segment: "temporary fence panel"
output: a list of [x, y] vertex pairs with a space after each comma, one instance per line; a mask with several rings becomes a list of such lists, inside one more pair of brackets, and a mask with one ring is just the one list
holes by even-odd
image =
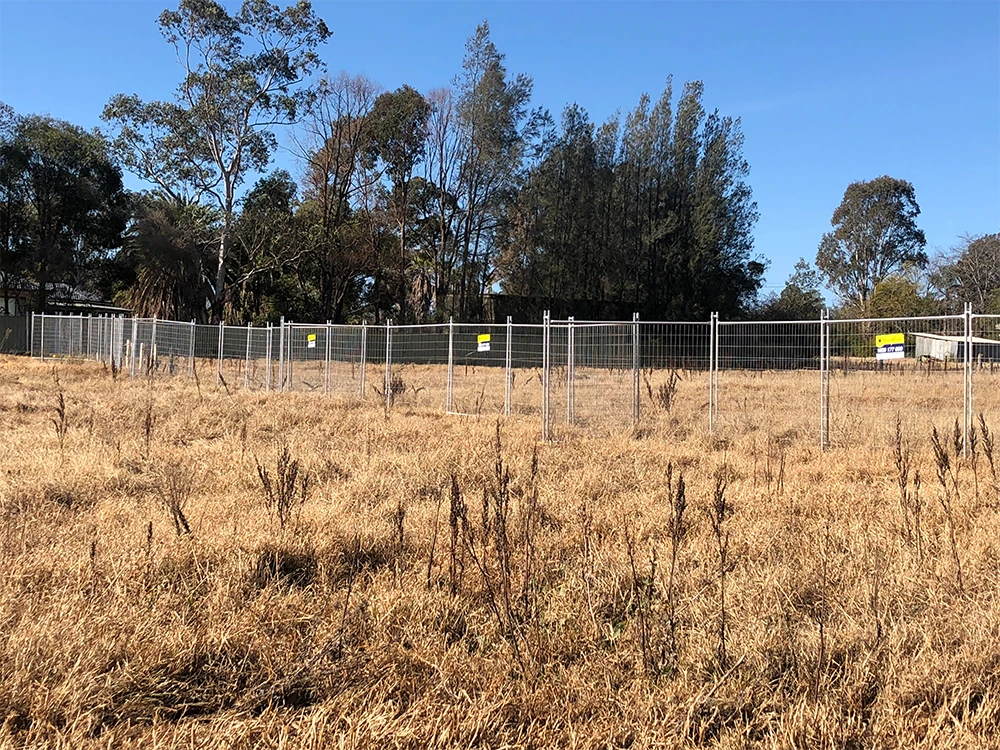
[[[452, 398], [450, 412], [475, 416], [505, 414], [508, 395], [508, 336], [512, 335], [513, 328], [506, 325], [490, 324], [454, 324], [448, 329], [451, 355], [450, 377]], [[512, 369], [520, 364], [512, 359], [509, 364]]]
[[[379, 385], [380, 395], [384, 400], [388, 392], [388, 403], [392, 405], [446, 410], [448, 385], [448, 354], [449, 324], [423, 324], [425, 325], [390, 326], [387, 332], [390, 336], [389, 345], [389, 366]], [[385, 339], [383, 335], [381, 352], [384, 358]]]
[[714, 396], [718, 428], [736, 434], [764, 432], [775, 438], [798, 436], [818, 437], [819, 341], [820, 321], [751, 322], [733, 322], [717, 321], [715, 338], [715, 367], [717, 374], [717, 385]]
[[635, 419], [635, 381], [637, 363], [634, 355], [636, 327], [631, 323], [582, 322], [569, 320], [552, 323], [552, 340], [554, 373], [552, 383], [552, 416], [554, 424], [575, 426], [585, 430], [604, 434], [630, 427]]
[[640, 421], [651, 425], [664, 424], [673, 430], [708, 429], [709, 377], [711, 361], [711, 326], [710, 322], [648, 322], [638, 321], [640, 378], [639, 389]]
[[153, 371], [156, 376], [174, 376], [179, 375], [190, 376], [191, 372], [192, 350], [192, 340], [194, 333], [194, 324], [187, 322], [163, 321], [156, 321], [154, 343], [154, 354]]
[[30, 352], [30, 331], [31, 317], [26, 315], [0, 315], [0, 352], [15, 354], [26, 354]]
[[977, 425], [979, 414], [983, 414], [987, 419], [1000, 415], [1000, 315], [973, 315], [970, 346], [973, 399], [970, 408], [970, 416]]
[[509, 338], [505, 339], [504, 360], [510, 362], [509, 375], [505, 372], [505, 411], [511, 415], [530, 416], [538, 419], [542, 416], [543, 402], [544, 368], [545, 360], [543, 348], [545, 325], [533, 324], [509, 324]]
[[935, 427], [950, 434], [957, 419], [961, 431], [964, 424], [963, 390], [967, 371], [963, 359], [966, 322], [963, 316], [846, 320], [831, 320], [827, 322], [828, 336], [829, 401], [828, 444], [834, 446], [887, 445], [894, 439], [897, 417], [906, 433], [923, 438]]
[[316, 324], [287, 324], [285, 332], [285, 390], [321, 393], [325, 393], [325, 386], [328, 380], [327, 360], [328, 326]]
[[1000, 315], [973, 315], [969, 309], [962, 315], [916, 318], [758, 322], [709, 321], [688, 323], [549, 321], [547, 314], [541, 324], [330, 325], [224, 326], [136, 318], [34, 314], [23, 323], [32, 355], [41, 358], [83, 358], [113, 364], [135, 378], [197, 373], [203, 382], [215, 380], [229, 389], [298, 390], [476, 415], [507, 414], [537, 419], [543, 436], [554, 439], [574, 431], [600, 435], [638, 423], [666, 425], [678, 432], [703, 429], [809, 436], [823, 446], [884, 445], [893, 438], [897, 416], [907, 432], [952, 431], [957, 420], [964, 445], [977, 412], [1000, 411]]

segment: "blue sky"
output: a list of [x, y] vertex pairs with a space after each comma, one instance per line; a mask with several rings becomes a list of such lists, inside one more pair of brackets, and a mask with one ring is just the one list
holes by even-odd
[[[406, 82], [422, 91], [448, 84], [460, 68], [465, 42], [480, 21], [489, 19], [494, 42], [507, 57], [508, 69], [534, 77], [534, 102], [558, 115], [567, 103], [579, 102], [599, 124], [616, 110], [629, 111], [644, 91], [656, 97], [672, 72], [677, 92], [687, 80], [704, 80], [706, 107], [741, 118], [752, 189], [761, 215], [754, 232], [756, 251], [770, 261], [765, 292], [781, 287], [799, 256], [811, 260], [848, 183], [887, 174], [913, 182], [930, 251], [954, 246], [962, 233], [1000, 232], [1000, 2], [981, 2], [471, 3], [336, 3], [317, 0], [313, 4], [334, 33], [321, 52], [330, 72], [364, 73], [390, 90]], [[181, 73], [172, 49], [160, 37], [155, 18], [175, 1], [75, 2], [1, 0], [0, 5], [0, 98], [22, 113], [44, 113], [88, 127], [99, 126], [102, 107], [115, 93], [136, 93], [146, 99], [169, 99]], [[295, 172], [288, 155], [278, 160]]]

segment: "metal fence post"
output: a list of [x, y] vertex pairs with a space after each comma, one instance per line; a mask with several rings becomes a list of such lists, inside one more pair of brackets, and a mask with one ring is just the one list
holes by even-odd
[[710, 316], [709, 341], [709, 434], [713, 433], [715, 428], [716, 398], [716, 382], [715, 378], [717, 362], [716, 363], [717, 313], [713, 312]]
[[151, 338], [149, 356], [149, 372], [152, 373], [155, 366], [157, 346], [156, 341], [156, 326], [157, 320], [155, 315], [152, 319]]
[[447, 373], [446, 396], [446, 413], [453, 413], [453, 387], [454, 365], [454, 326], [453, 317], [450, 317], [448, 331], [448, 350]]
[[136, 364], [137, 348], [136, 343], [138, 335], [138, 320], [136, 316], [133, 316], [132, 323], [132, 331], [130, 345], [130, 379], [134, 380], [135, 376]]
[[542, 345], [542, 381], [543, 389], [542, 420], [542, 435], [543, 441], [548, 441], [550, 437], [549, 410], [550, 400], [550, 312], [546, 310], [543, 316]]
[[635, 312], [633, 316], [632, 331], [632, 353], [633, 383], [632, 392], [633, 414], [633, 426], [638, 427], [641, 415], [640, 392], [640, 340], [639, 313]]
[[196, 332], [196, 322], [193, 318], [190, 323], [189, 357], [189, 375], [193, 376], [195, 371], [195, 354]]
[[512, 320], [511, 316], [507, 316], [506, 328], [507, 326], [505, 361], [505, 393], [504, 412], [505, 416], [509, 416], [511, 409], [512, 385]]
[[567, 325], [567, 395], [566, 399], [567, 419], [567, 424], [573, 424], [575, 420], [575, 406], [574, 402], [575, 392], [574, 388], [575, 384], [574, 359], [574, 317], [569, 315]]
[[829, 315], [828, 310], [822, 309], [820, 319], [819, 363], [820, 377], [820, 451], [826, 450], [830, 445], [830, 373], [829, 368], [830, 346]]
[[246, 345], [246, 351], [244, 371], [244, 389], [249, 391], [250, 385], [250, 361], [252, 333], [252, 322], [248, 322], [246, 329], [247, 334]]
[[270, 392], [271, 386], [271, 377], [273, 345], [273, 325], [269, 322], [267, 326], [265, 349], [265, 390]]
[[360, 374], [360, 400], [364, 401], [365, 393], [366, 365], [367, 355], [367, 322], [363, 319], [361, 330]]
[[278, 379], [277, 390], [282, 393], [285, 389], [284, 367], [285, 333], [285, 319], [282, 315], [279, 321], [279, 356]]
[[222, 365], [224, 341], [224, 323], [220, 321], [219, 328], [217, 358], [217, 385], [221, 385], [222, 381]]
[[973, 358], [972, 354], [973, 342], [973, 326], [972, 303], [966, 303], [964, 314], [965, 340], [963, 361], [964, 367], [963, 425], [963, 458], [968, 457], [969, 447], [968, 443], [970, 430], [974, 422], [973, 385]]
[[392, 330], [391, 323], [391, 319], [387, 319], [386, 324], [386, 343], [384, 384], [385, 390], [385, 406], [387, 410], [391, 407], [391, 336]]
[[324, 379], [324, 394], [328, 394], [329, 392], [330, 369], [331, 363], [331, 323], [328, 319], [326, 323], [325, 334], [325, 356]]
[[[38, 358], [42, 360], [44, 359], [44, 314], [38, 314], [40, 335], [39, 336]], [[34, 331], [36, 314], [32, 314], [32, 351], [34, 351]]]

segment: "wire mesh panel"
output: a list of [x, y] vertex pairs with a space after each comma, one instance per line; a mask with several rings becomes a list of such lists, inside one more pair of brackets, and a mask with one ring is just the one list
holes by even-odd
[[286, 324], [285, 329], [285, 351], [284, 368], [285, 390], [323, 393], [327, 375], [326, 362], [327, 326], [312, 324]]
[[[973, 415], [977, 422], [979, 413], [984, 414], [992, 430], [994, 424], [1000, 425], [997, 419], [1000, 415], [1000, 315], [973, 315], [972, 320], [972, 335], [971, 348], [973, 392]], [[995, 422], [990, 423], [991, 417]]]
[[631, 426], [633, 417], [635, 361], [634, 354], [634, 323], [568, 322], [553, 323], [552, 334], [553, 373], [551, 402], [553, 424], [568, 424], [599, 434]]
[[529, 415], [541, 419], [543, 378], [543, 326], [534, 324], [512, 324], [509, 342], [510, 372], [509, 383], [506, 388], [509, 393], [509, 410], [511, 415]]
[[775, 436], [817, 436], [819, 428], [819, 321], [761, 322], [719, 322], [717, 326], [718, 410], [720, 428], [736, 435], [764, 431]]
[[85, 357], [84, 336], [84, 318], [77, 316], [55, 315], [37, 315], [36, 319], [38, 324], [34, 335], [37, 339], [39, 356], [43, 358], [67, 358], [80, 359]]
[[[390, 367], [389, 382], [385, 383], [384, 370], [381, 377], [369, 378], [369, 382], [376, 382], [379, 395], [384, 399], [386, 386], [388, 386], [391, 404], [395, 406], [405, 405], [444, 410], [447, 402], [449, 328], [447, 324], [392, 326], [390, 332]], [[381, 352], [384, 359], [384, 348]]]
[[707, 429], [708, 395], [711, 338], [709, 322], [676, 322], [664, 323], [639, 321], [639, 362], [641, 370], [640, 395], [640, 418], [643, 423], [668, 424], [674, 429]]
[[893, 442], [897, 416], [906, 433], [926, 437], [934, 425], [950, 434], [955, 420], [963, 422], [964, 352], [965, 322], [962, 316], [934, 318], [903, 318], [872, 320], [832, 320], [827, 323], [830, 379], [829, 392], [829, 441], [832, 446], [886, 445]]
[[155, 335], [152, 336], [154, 357], [153, 368], [155, 375], [172, 376], [181, 375], [190, 376], [192, 351], [193, 324], [173, 321], [156, 321], [155, 328]]
[[250, 390], [268, 390], [275, 381], [275, 376], [273, 364], [273, 355], [277, 353], [273, 343], [273, 335], [271, 326], [249, 328], [244, 376], [244, 387]]
[[362, 357], [363, 331], [361, 326], [330, 326], [328, 330], [328, 344], [329, 374], [326, 387], [328, 393], [354, 399], [359, 398], [362, 379]]
[[25, 315], [11, 315], [1, 314], [0, 319], [0, 352], [22, 354], [29, 352], [30, 348], [29, 333], [31, 321], [30, 317]]
[[504, 414], [507, 395], [507, 360], [508, 326], [495, 324], [455, 324], [453, 328], [452, 353], [452, 400], [451, 411], [462, 414]]

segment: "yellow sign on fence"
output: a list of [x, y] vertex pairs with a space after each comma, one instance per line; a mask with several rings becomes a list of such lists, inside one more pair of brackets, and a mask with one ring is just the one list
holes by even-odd
[[477, 352], [486, 352], [490, 351], [490, 340], [491, 338], [490, 334], [479, 334], [477, 337]]
[[905, 356], [904, 350], [905, 338], [905, 333], [895, 333], [876, 336], [875, 340], [876, 348], [876, 358], [880, 361], [886, 360], [901, 359]]
[[307, 348], [315, 348], [316, 346], [317, 334], [307, 334]]

